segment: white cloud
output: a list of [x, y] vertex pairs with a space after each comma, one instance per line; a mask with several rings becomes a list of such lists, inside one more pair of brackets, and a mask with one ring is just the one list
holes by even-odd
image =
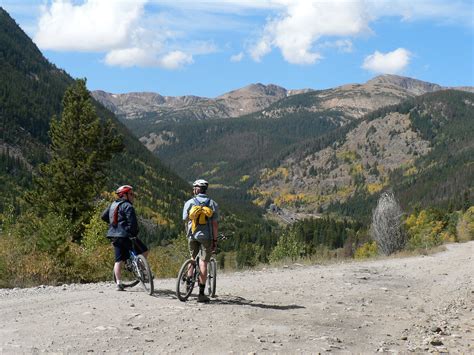
[[239, 53], [235, 55], [232, 55], [230, 59], [231, 61], [232, 62], [238, 62], [242, 61], [244, 57], [244, 53], [242, 52]]
[[161, 67], [165, 69], [175, 69], [193, 63], [193, 57], [191, 53], [204, 54], [215, 52], [217, 47], [209, 41], [195, 41], [182, 45], [186, 50], [177, 49], [171, 42], [183, 35], [169, 27], [165, 19], [159, 16], [145, 14], [144, 5], [150, 0], [85, 0], [81, 3], [71, 0], [53, 0], [52, 4], [43, 6], [37, 32], [34, 39], [40, 48], [62, 51], [96, 51], [105, 53], [104, 62], [109, 66], [131, 67], [135, 66], [146, 67]]
[[270, 52], [272, 48], [279, 48], [286, 61], [295, 64], [312, 64], [321, 59], [322, 55], [314, 49], [316, 42], [323, 36], [349, 37], [371, 32], [369, 26], [370, 16], [365, 10], [363, 1], [334, 0], [330, 1], [281, 0], [277, 1], [285, 6], [285, 12], [267, 22], [261, 37], [250, 49], [251, 56], [257, 61]]
[[353, 50], [353, 44], [351, 40], [345, 39], [339, 39], [341, 40], [331, 41], [327, 41], [322, 43], [317, 47], [324, 48], [335, 48], [339, 51], [345, 53], [351, 53]]
[[142, 14], [146, 0], [128, 1], [96, 0], [88, 0], [82, 4], [76, 5], [70, 0], [54, 0], [50, 6], [44, 6], [38, 25], [38, 30], [34, 38], [35, 43], [42, 49], [85, 51], [101, 51], [118, 48], [127, 44], [137, 27], [137, 22]]
[[399, 48], [391, 52], [383, 53], [376, 51], [371, 55], [367, 56], [364, 60], [362, 67], [367, 70], [371, 71], [375, 73], [392, 74], [396, 74], [404, 71], [408, 65], [410, 61], [412, 55], [409, 51], [403, 48]]
[[[452, 0], [448, 2], [439, 0], [241, 0], [45, 0], [34, 41], [43, 49], [78, 51], [99, 51], [105, 54], [104, 62], [110, 65], [133, 66], [160, 66], [166, 68], [176, 68], [176, 63], [187, 65], [193, 62], [193, 56], [218, 52], [218, 46], [212, 42], [217, 38], [222, 38], [223, 33], [233, 36], [246, 36], [244, 53], [259, 62], [273, 50], [279, 50], [286, 61], [293, 64], [308, 65], [316, 63], [323, 58], [323, 52], [329, 48], [336, 48], [342, 52], [351, 52], [353, 48], [353, 37], [372, 33], [370, 26], [375, 20], [388, 16], [400, 18], [404, 21], [427, 20], [473, 25], [471, 0]], [[240, 53], [231, 57], [232, 61], [241, 60]], [[264, 17], [264, 22], [255, 22]]]
[[161, 67], [168, 69], [177, 69], [185, 65], [193, 63], [193, 59], [191, 55], [185, 53], [180, 51], [174, 51], [169, 53], [168, 53], [159, 59], [159, 63]]
[[152, 66], [156, 65], [156, 59], [145, 50], [141, 48], [133, 47], [135, 48], [129, 48], [119, 49], [113, 50], [107, 53], [105, 57], [105, 63], [111, 66], [129, 67], [136, 66]]
[[162, 55], [140, 48], [130, 48], [113, 50], [108, 53], [105, 58], [105, 63], [110, 66], [131, 67], [135, 66], [144, 67], [159, 67], [172, 70], [177, 69], [189, 64], [193, 64], [193, 59], [192, 55], [179, 51], [172, 51]]

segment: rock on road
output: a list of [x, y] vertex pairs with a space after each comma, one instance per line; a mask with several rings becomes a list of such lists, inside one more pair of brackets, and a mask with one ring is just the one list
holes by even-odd
[[251, 353], [398, 352], [445, 352], [474, 353], [474, 242], [447, 245], [445, 251], [433, 255], [309, 266], [294, 264], [286, 267], [221, 274], [217, 276], [217, 297], [208, 304], [199, 304], [193, 296], [186, 302], [180, 302], [174, 295], [175, 279], [155, 280], [155, 295], [150, 297], [138, 287], [124, 292], [116, 292], [113, 283], [102, 283], [53, 287], [43, 286], [26, 289], [0, 290], [0, 353], [6, 354], [47, 352], [64, 353], [108, 352], [119, 353]]

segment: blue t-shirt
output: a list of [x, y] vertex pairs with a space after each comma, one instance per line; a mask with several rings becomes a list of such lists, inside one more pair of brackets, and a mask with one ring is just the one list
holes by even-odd
[[[206, 194], [198, 194], [186, 202], [183, 209], [183, 221], [188, 220], [187, 230], [187, 234], [189, 238], [196, 239], [212, 239], [212, 226], [211, 221], [218, 221], [218, 206], [216, 202], [208, 197]], [[190, 210], [194, 206], [198, 206], [203, 205], [207, 206], [213, 210], [213, 215], [208, 219], [208, 223], [204, 225], [197, 225], [196, 231], [192, 235], [191, 229], [192, 221], [188, 218]]]

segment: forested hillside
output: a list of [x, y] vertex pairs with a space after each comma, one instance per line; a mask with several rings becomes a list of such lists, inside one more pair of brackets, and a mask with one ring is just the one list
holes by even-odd
[[[38, 164], [48, 161], [48, 145], [50, 141], [48, 134], [50, 122], [54, 115], [59, 116], [62, 110], [61, 104], [65, 89], [75, 81], [69, 75], [46, 60], [35, 45], [4, 10], [0, 8], [0, 113], [2, 121], [2, 134], [0, 138], [0, 161], [1, 167], [0, 214], [6, 207], [11, 205], [19, 212], [24, 201], [22, 196], [31, 185], [32, 177]], [[151, 242], [174, 235], [181, 229], [180, 218], [180, 206], [175, 201], [182, 201], [186, 198], [187, 184], [164, 165], [153, 155], [107, 110], [95, 101], [96, 112], [103, 121], [110, 119], [116, 127], [117, 131], [123, 138], [124, 148], [123, 152], [115, 156], [109, 164], [106, 190], [111, 191], [121, 184], [128, 183], [136, 187], [140, 196], [138, 207], [141, 216], [159, 228], [152, 228], [152, 233], [145, 238]]]
[[334, 131], [334, 140], [322, 146], [300, 150], [291, 155], [276, 168], [262, 170], [257, 188], [259, 194], [280, 206], [303, 210], [325, 210], [348, 216], [367, 219], [370, 215], [380, 192], [387, 189], [393, 189], [404, 207], [410, 210], [416, 207], [425, 208], [432, 206], [458, 208], [465, 204], [469, 206], [473, 200], [473, 176], [472, 158], [474, 154], [471, 137], [474, 127], [474, 96], [470, 93], [452, 90], [444, 90], [414, 98], [397, 105], [379, 109], [358, 122]]

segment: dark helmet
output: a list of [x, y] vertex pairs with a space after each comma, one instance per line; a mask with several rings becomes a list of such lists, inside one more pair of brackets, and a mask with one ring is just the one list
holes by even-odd
[[127, 193], [131, 191], [133, 191], [133, 187], [129, 185], [122, 185], [124, 186], [120, 186], [116, 191], [116, 194], [120, 197], [121, 197]]

